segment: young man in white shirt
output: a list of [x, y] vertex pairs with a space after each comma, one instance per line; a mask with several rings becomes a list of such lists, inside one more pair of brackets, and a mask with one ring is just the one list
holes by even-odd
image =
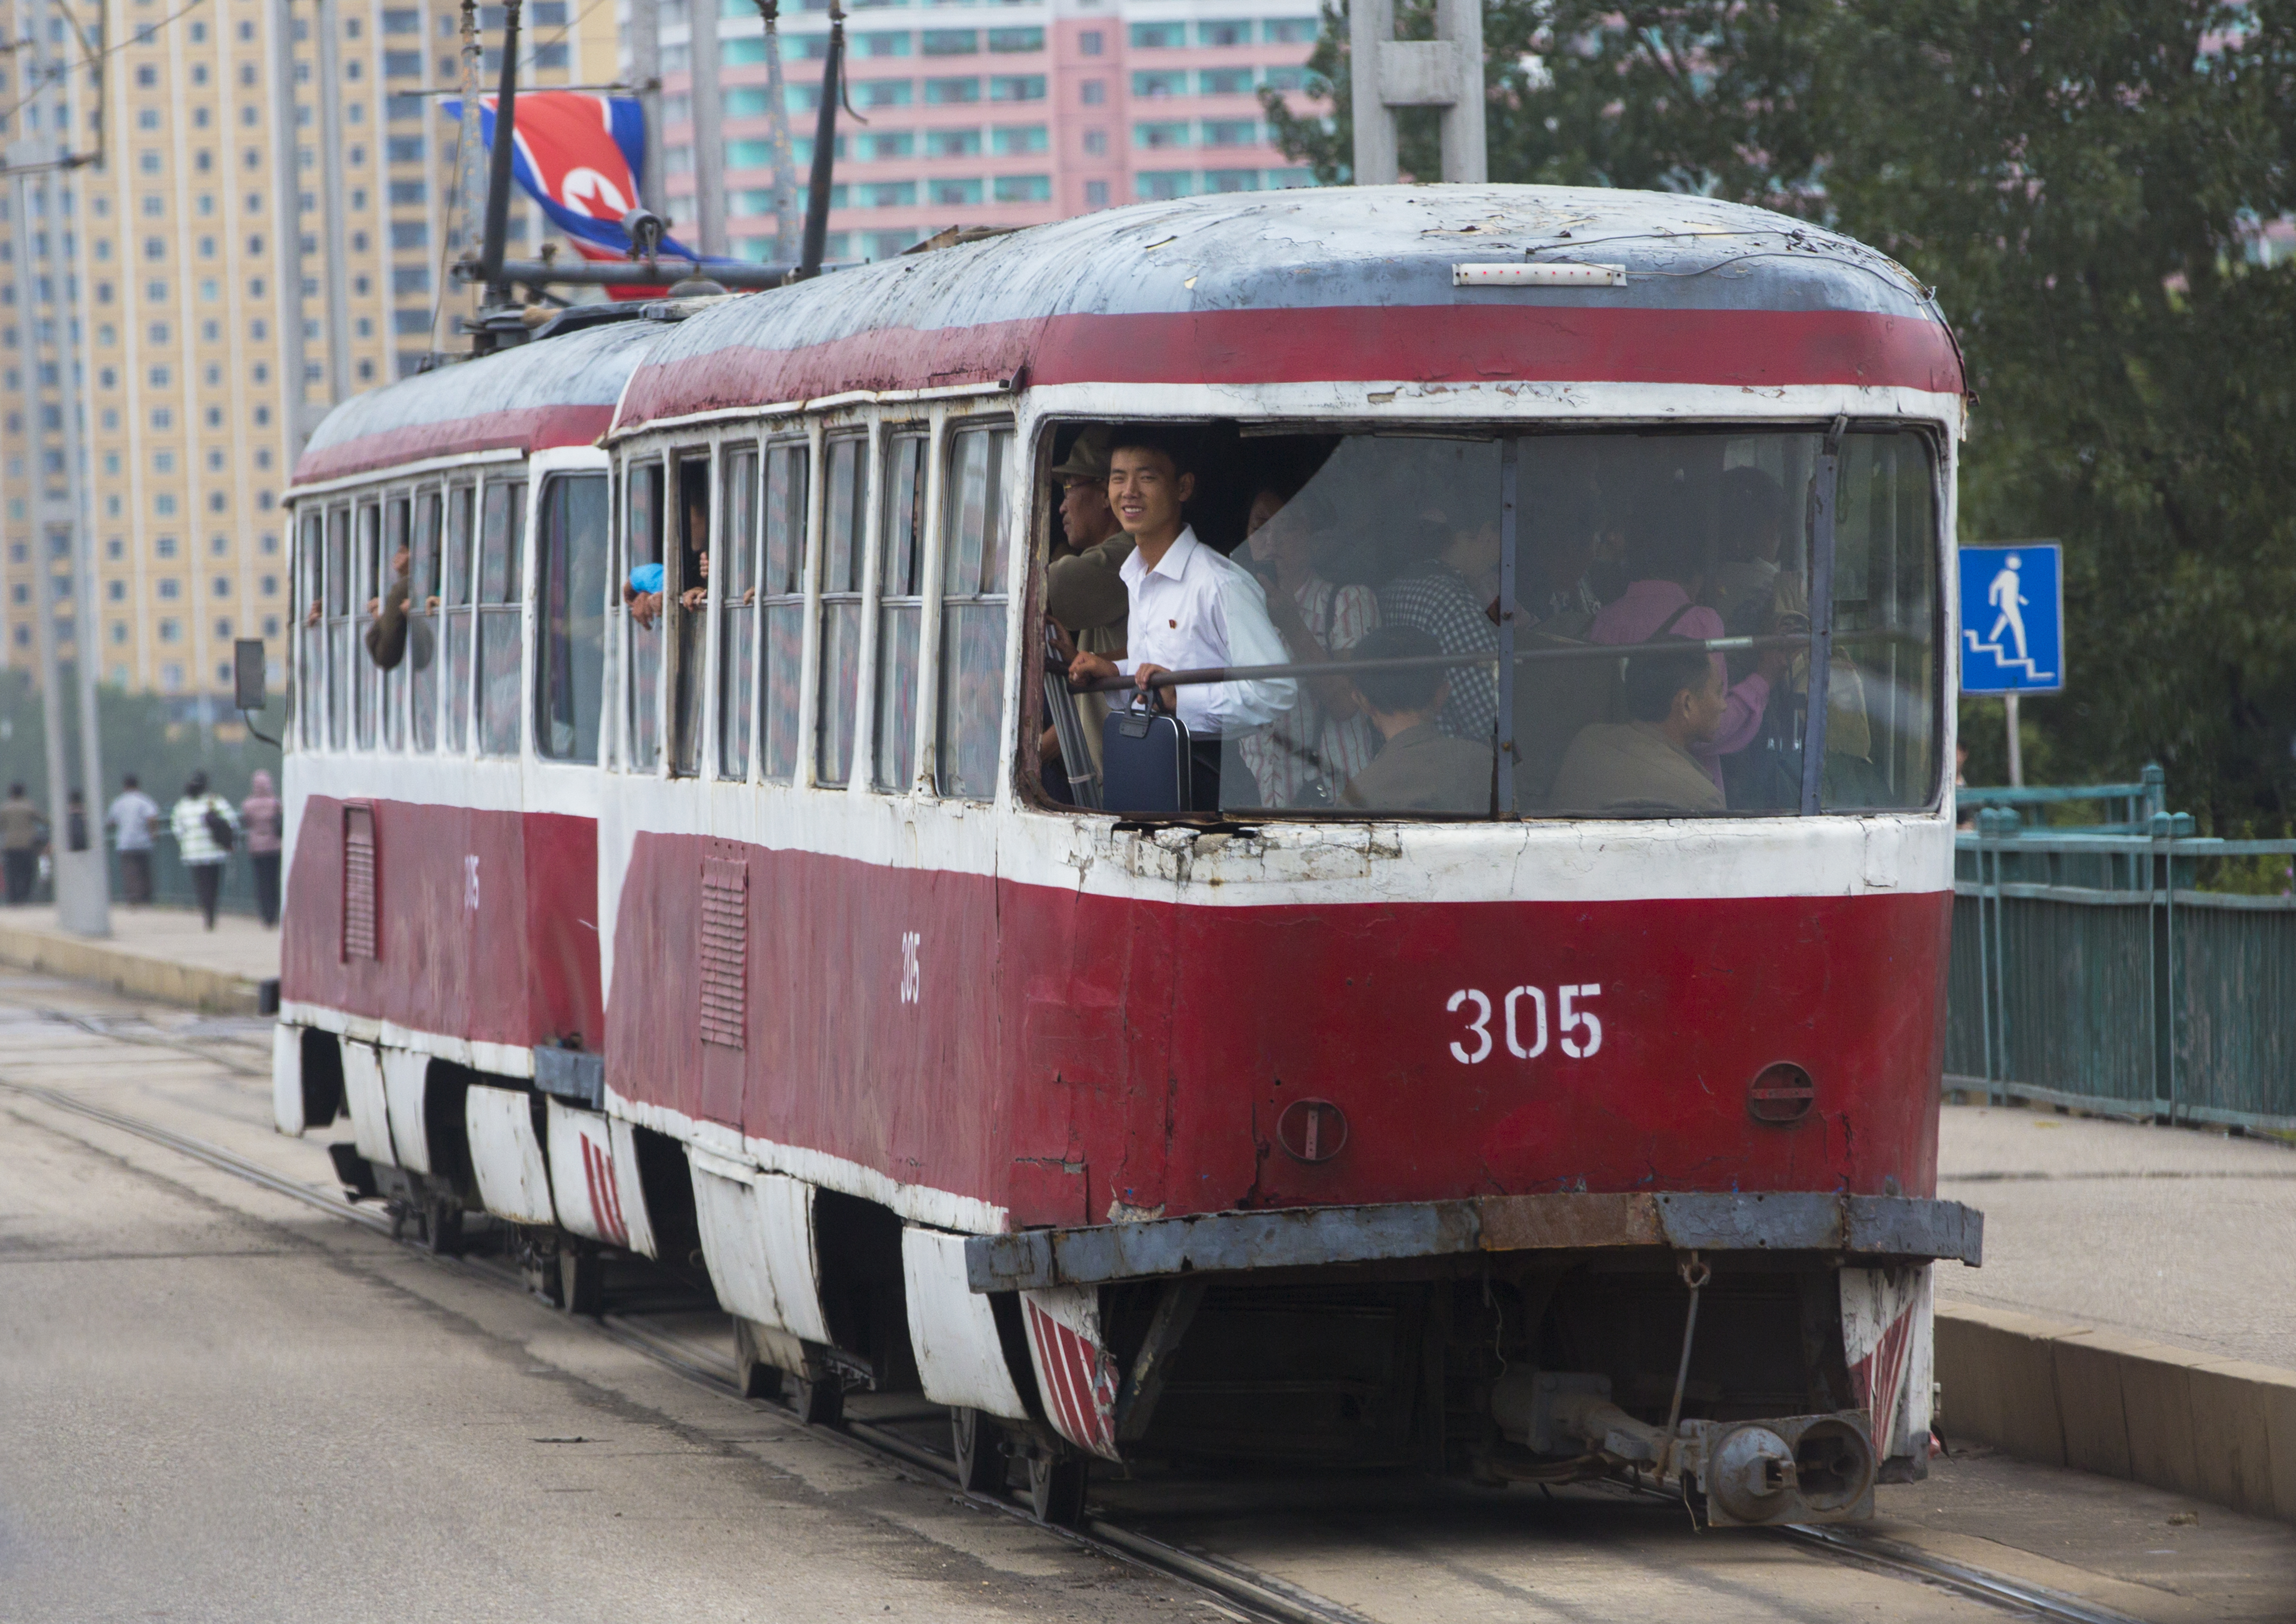
[[[1158, 709], [1177, 714], [1189, 732], [1193, 763], [1188, 809], [1216, 812], [1220, 808], [1223, 745], [1274, 721], [1295, 703], [1296, 685], [1289, 678], [1151, 689], [1149, 680], [1160, 671], [1289, 664], [1290, 652], [1268, 617], [1264, 589], [1250, 572], [1201, 543], [1184, 519], [1184, 505], [1193, 493], [1194, 479], [1177, 442], [1148, 431], [1117, 429], [1110, 440], [1109, 500], [1119, 521], [1136, 546], [1119, 571], [1129, 594], [1126, 655], [1120, 660], [1080, 652], [1069, 668], [1074, 682], [1127, 676], [1152, 695]], [[1226, 801], [1242, 807], [1259, 803], [1257, 787], [1248, 783], [1229, 785]]]

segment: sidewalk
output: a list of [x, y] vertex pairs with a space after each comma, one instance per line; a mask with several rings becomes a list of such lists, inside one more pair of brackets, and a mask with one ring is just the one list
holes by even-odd
[[1986, 1212], [1984, 1267], [1939, 1265], [1938, 1297], [2077, 1323], [2224, 1357], [2296, 1368], [2296, 1150], [2275, 1140], [2059, 1115], [2046, 1109], [1948, 1105], [1941, 1115], [1939, 1193]]
[[53, 907], [0, 908], [0, 964], [109, 987], [127, 995], [225, 1013], [253, 1014], [258, 1011], [258, 983], [279, 975], [279, 932], [245, 916], [219, 915], [214, 931], [205, 931], [196, 911], [113, 906], [110, 914], [112, 935], [106, 939], [86, 939], [59, 929]]

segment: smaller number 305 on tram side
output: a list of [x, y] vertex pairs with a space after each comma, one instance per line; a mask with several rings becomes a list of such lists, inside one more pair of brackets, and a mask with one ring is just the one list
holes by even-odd
[[[826, 1420], [854, 1390], [916, 1390], [950, 1409], [962, 1472], [984, 1487], [1021, 1460], [1042, 1515], [1076, 1516], [1090, 1460], [1267, 1460], [1549, 1482], [1609, 1474], [1694, 1489], [1717, 1523], [1855, 1519], [1929, 1459], [1932, 1266], [1980, 1260], [1980, 1215], [1933, 1197], [1951, 875], [1950, 541], [1963, 378], [1950, 332], [1915, 280], [1871, 250], [1751, 209], [1630, 193], [1440, 185], [1146, 204], [896, 259], [759, 295], [671, 305], [386, 389], [338, 414], [458, 414], [455, 455], [321, 480], [357, 425], [321, 432], [297, 496], [299, 576], [321, 612], [299, 647], [293, 849], [277, 1095], [283, 1128], [351, 1116], [339, 1163], [450, 1240], [464, 1210], [493, 1212], [575, 1307], [595, 1307], [601, 1256], [701, 1258], [750, 1383]], [[1135, 706], [1063, 680], [1067, 653], [1153, 636], [1092, 485], [1148, 457], [1182, 497], [1186, 529], [1154, 568], [1202, 584], [1214, 661], [1159, 679], [1196, 734], [1172, 797], [1126, 789]], [[445, 679], [396, 697], [362, 656], [357, 615], [398, 525], [441, 537], [450, 586], [422, 627]], [[565, 450], [543, 427], [611, 389]]]

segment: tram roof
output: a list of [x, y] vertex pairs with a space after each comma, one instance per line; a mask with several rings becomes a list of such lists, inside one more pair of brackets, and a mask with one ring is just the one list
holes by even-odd
[[638, 360], [668, 330], [660, 321], [632, 320], [610, 323], [437, 369], [361, 394], [332, 409], [314, 433], [296, 465], [293, 483], [308, 484], [440, 457], [512, 447], [527, 450], [595, 443], [611, 424], [616, 402]]
[[[1239, 384], [1356, 380], [1715, 383], [1751, 388], [1840, 383], [1961, 393], [1961, 361], [1940, 314], [1908, 271], [1865, 245], [1766, 209], [1682, 195], [1586, 188], [1444, 185], [1304, 189], [1134, 205], [838, 273], [814, 282], [717, 305], [679, 325], [638, 365], [615, 418], [616, 433], [693, 414], [866, 391], [923, 390], [1004, 381]], [[1454, 286], [1455, 264], [1525, 260], [1624, 266], [1625, 286]]]

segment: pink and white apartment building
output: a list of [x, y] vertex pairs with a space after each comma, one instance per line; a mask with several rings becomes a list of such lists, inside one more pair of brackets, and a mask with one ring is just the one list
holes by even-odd
[[[945, 226], [1029, 226], [1134, 201], [1309, 185], [1314, 176], [1272, 145], [1259, 93], [1270, 86], [1304, 111], [1305, 62], [1320, 27], [1316, 0], [1038, 0], [1017, 4], [952, 0], [858, 0], [848, 21], [849, 101], [865, 126], [841, 115], [828, 252], [831, 258], [888, 258]], [[735, 253], [760, 260], [772, 257], [774, 225], [762, 26], [751, 0], [693, 0], [695, 8], [718, 7], [730, 237]], [[786, 9], [780, 30], [800, 193], [808, 175], [827, 34], [826, 0]], [[669, 6], [663, 12], [665, 172], [676, 215], [690, 223], [693, 185], [686, 21]]]

